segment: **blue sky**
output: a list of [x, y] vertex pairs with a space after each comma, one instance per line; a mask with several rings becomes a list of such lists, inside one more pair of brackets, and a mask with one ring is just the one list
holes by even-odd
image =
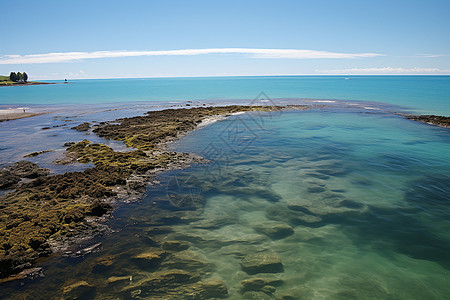
[[3, 25], [0, 40], [0, 74], [7, 74], [11, 71], [26, 71], [32, 79], [146, 77], [187, 76], [331, 74], [450, 74], [450, 1], [367, 1], [363, 0], [353, 1], [261, 1], [232, 0], [222, 1], [92, 1], [5, 1], [1, 4], [0, 17]]

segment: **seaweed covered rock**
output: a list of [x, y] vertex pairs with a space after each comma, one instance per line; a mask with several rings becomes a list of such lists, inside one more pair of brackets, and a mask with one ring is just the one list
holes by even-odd
[[260, 291], [266, 286], [278, 286], [282, 284], [284, 282], [280, 279], [276, 278], [252, 278], [241, 281], [241, 290], [242, 292], [249, 291]]
[[272, 239], [280, 239], [284, 238], [293, 234], [294, 232], [293, 228], [289, 225], [285, 223], [281, 222], [270, 221], [266, 221], [266, 222], [259, 224], [255, 225], [254, 227], [255, 231], [266, 235]]
[[90, 128], [90, 123], [86, 122], [83, 123], [71, 128], [72, 129], [74, 129], [80, 132], [84, 131], [88, 131]]
[[20, 161], [14, 164], [9, 168], [11, 172], [12, 173], [22, 178], [35, 178], [48, 175], [50, 172], [50, 170], [45, 168], [40, 168], [37, 164], [27, 161]]
[[273, 253], [257, 253], [255, 254], [250, 254], [244, 257], [241, 261], [241, 266], [243, 270], [249, 274], [266, 273], [276, 273], [283, 272], [283, 265], [279, 256]]
[[431, 115], [406, 115], [405, 117], [408, 119], [421, 122], [424, 123], [438, 126], [443, 127], [450, 128], [450, 117], [445, 116]]
[[62, 293], [64, 297], [64, 299], [77, 299], [92, 296], [95, 290], [95, 286], [83, 280], [84, 281], [78, 281], [68, 285], [63, 288]]
[[154, 150], [158, 144], [171, 137], [175, 137], [180, 133], [192, 130], [203, 120], [208, 117], [219, 115], [228, 115], [232, 113], [250, 111], [269, 111], [282, 109], [281, 107], [245, 106], [235, 106], [213, 107], [204, 107], [185, 109], [169, 109], [158, 111], [153, 111], [147, 112], [147, 116], [140, 116], [115, 120], [113, 124], [107, 124], [99, 127], [93, 130], [97, 135], [110, 139], [122, 141], [128, 146], [132, 147], [145, 151]]
[[40, 168], [37, 164], [27, 161], [20, 161], [8, 167], [0, 169], [0, 189], [8, 188], [20, 182], [22, 178], [35, 178], [48, 175], [50, 172], [50, 170], [45, 168]]
[[20, 182], [21, 178], [10, 171], [8, 170], [0, 170], [0, 189], [5, 189], [14, 185]]
[[53, 236], [72, 236], [93, 227], [95, 223], [84, 221], [89, 216], [100, 216], [111, 210], [111, 206], [98, 199], [116, 195], [112, 188], [116, 185], [124, 184], [129, 173], [117, 168], [105, 168], [99, 167], [79, 172], [72, 172], [64, 174], [38, 178], [28, 183], [22, 185], [14, 192], [0, 197], [1, 204], [0, 211], [0, 278], [7, 276], [29, 266], [32, 261], [39, 257], [50, 254], [51, 250], [47, 240]]
[[123, 288], [119, 295], [125, 298], [130, 298], [138, 295], [140, 298], [159, 299], [210, 299], [227, 297], [228, 291], [226, 287], [222, 281], [218, 279], [214, 279], [202, 280], [198, 274], [184, 271], [184, 270], [173, 269], [171, 270], [154, 272], [146, 278]]
[[51, 152], [53, 152], [53, 150], [42, 150], [44, 151], [33, 152], [23, 156], [26, 157], [35, 157], [40, 155], [43, 154]]

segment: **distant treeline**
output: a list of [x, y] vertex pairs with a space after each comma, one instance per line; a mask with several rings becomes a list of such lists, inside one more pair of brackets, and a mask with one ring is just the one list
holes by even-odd
[[24, 71], [23, 73], [19, 72], [15, 73], [16, 72], [11, 72], [9, 77], [11, 81], [16, 82], [27, 82], [28, 78], [28, 76]]

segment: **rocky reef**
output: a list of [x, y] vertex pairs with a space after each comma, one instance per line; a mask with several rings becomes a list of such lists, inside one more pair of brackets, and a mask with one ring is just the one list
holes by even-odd
[[433, 115], [405, 115], [405, 118], [427, 124], [434, 125], [447, 128], [450, 128], [450, 117]]
[[25, 161], [20, 161], [8, 167], [0, 169], [0, 189], [12, 188], [22, 180], [27, 178], [30, 179], [48, 175], [51, 171], [49, 169], [41, 168], [36, 164], [31, 162]]
[[[227, 106], [225, 107], [205, 107], [186, 109], [171, 109], [149, 112], [144, 116], [120, 119], [93, 126], [93, 132], [102, 137], [123, 142], [134, 150], [126, 152], [118, 152], [105, 145], [84, 140], [74, 144], [67, 144], [67, 158], [58, 162], [64, 164], [74, 162], [93, 163], [94, 167], [81, 172], [69, 172], [64, 174], [48, 176], [49, 171], [29, 162], [21, 162], [0, 171], [0, 188], [14, 188], [14, 191], [0, 197], [0, 279], [19, 273], [22, 269], [29, 268], [36, 259], [66, 249], [68, 245], [93, 237], [102, 233], [106, 229], [101, 224], [118, 200], [139, 194], [152, 177], [162, 171], [183, 168], [193, 163], [206, 162], [201, 158], [191, 154], [170, 152], [165, 149], [164, 143], [174, 139], [181, 133], [195, 129], [198, 124], [210, 117], [248, 111], [269, 111], [283, 109], [279, 107], [243, 106]], [[92, 125], [83, 123], [74, 130], [88, 130]], [[178, 247], [176, 243], [166, 243], [164, 249], [172, 249]], [[216, 285], [220, 283], [198, 282], [207, 290], [209, 285]], [[72, 290], [86, 287], [86, 283], [67, 288]], [[37, 178], [31, 181], [21, 181], [23, 178]]]

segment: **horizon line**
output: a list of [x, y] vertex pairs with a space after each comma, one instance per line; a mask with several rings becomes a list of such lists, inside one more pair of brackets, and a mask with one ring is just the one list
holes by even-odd
[[360, 76], [450, 76], [450, 73], [446, 74], [408, 74], [343, 74], [336, 73], [338, 74], [279, 74], [257, 75], [212, 75], [174, 76], [159, 76], [137, 77], [93, 77], [75, 78], [65, 77], [60, 79], [52, 78], [41, 78], [30, 80], [31, 81], [43, 80], [52, 81], [60, 80], [64, 81], [65, 79], [70, 80], [88, 80], [127, 79], [139, 79], [178, 78], [209, 78], [232, 77], [287, 77], [310, 76], [329, 76], [342, 77], [353, 76], [351, 77]]

